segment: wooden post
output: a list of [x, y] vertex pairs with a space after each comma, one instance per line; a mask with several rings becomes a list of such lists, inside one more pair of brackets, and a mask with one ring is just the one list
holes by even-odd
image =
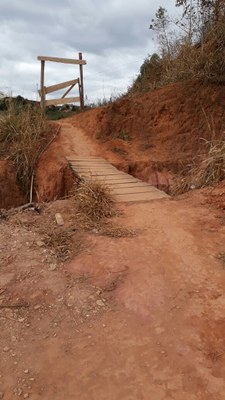
[[45, 108], [45, 97], [44, 80], [44, 75], [45, 65], [45, 61], [42, 60], [41, 63], [41, 72], [40, 85], [41, 101], [41, 107], [43, 111]]
[[[79, 84], [80, 88], [80, 104], [82, 111], [84, 108], [84, 92], [83, 75], [83, 65], [81, 64], [79, 65], [80, 73], [80, 80]], [[82, 52], [79, 52], [79, 60], [82, 60]]]

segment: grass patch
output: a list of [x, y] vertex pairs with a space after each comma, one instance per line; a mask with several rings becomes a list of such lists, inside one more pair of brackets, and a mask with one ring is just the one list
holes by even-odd
[[113, 217], [116, 214], [113, 196], [111, 195], [110, 190], [107, 186], [101, 183], [94, 180], [89, 181], [81, 182], [78, 188], [75, 192], [75, 198], [79, 213], [80, 212], [93, 221], [99, 221], [105, 218]]
[[80, 236], [76, 235], [72, 229], [60, 228], [56, 228], [52, 230], [47, 230], [43, 231], [43, 238], [45, 245], [51, 249], [60, 261], [66, 261], [70, 259], [72, 255], [77, 255], [81, 251], [82, 245], [82, 240]]
[[0, 120], [0, 155], [4, 157], [5, 156], [11, 160], [17, 172], [17, 181], [22, 191], [28, 199], [31, 185], [34, 175], [38, 160], [48, 142], [49, 127], [45, 116], [39, 107], [28, 105], [21, 105], [14, 102], [10, 102], [6, 113]]
[[46, 113], [47, 118], [50, 120], [56, 121], [62, 119], [69, 118], [79, 113], [81, 111], [79, 110], [56, 110], [58, 109], [54, 110], [50, 109], [51, 110], [47, 110]]
[[223, 140], [221, 141], [206, 141], [206, 145], [208, 148], [208, 153], [205, 159], [201, 163], [197, 170], [193, 171], [194, 178], [193, 181], [194, 185], [198, 188], [205, 187], [219, 182], [225, 179], [225, 141]]
[[178, 176], [175, 180], [171, 188], [170, 192], [172, 195], [176, 195], [184, 193], [191, 189], [198, 189], [207, 187], [218, 183], [225, 179], [225, 140], [217, 140], [205, 141], [207, 151], [204, 157], [199, 164], [194, 164], [190, 169], [188, 173]]
[[75, 192], [74, 196], [75, 204], [75, 224], [81, 230], [86, 231], [90, 231], [97, 234], [114, 238], [131, 237], [135, 235], [135, 230], [117, 225], [110, 220], [111, 218], [120, 214], [119, 210], [116, 209], [115, 203], [110, 191], [109, 187], [101, 183], [94, 181], [90, 181], [88, 182], [82, 182], [79, 188]]
[[114, 238], [118, 238], [133, 237], [136, 235], [136, 232], [133, 230], [129, 228], [119, 226], [112, 224], [106, 224], [102, 226], [101, 226], [98, 233], [101, 235], [110, 237]]

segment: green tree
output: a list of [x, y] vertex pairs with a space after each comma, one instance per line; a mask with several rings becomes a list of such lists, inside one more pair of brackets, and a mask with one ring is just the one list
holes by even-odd
[[154, 20], [153, 18], [152, 20], [149, 29], [150, 29], [156, 32], [162, 55], [162, 56], [169, 55], [170, 55], [171, 51], [170, 46], [169, 31], [168, 31], [171, 21], [169, 17], [168, 13], [166, 9], [160, 6], [158, 10], [156, 11]]

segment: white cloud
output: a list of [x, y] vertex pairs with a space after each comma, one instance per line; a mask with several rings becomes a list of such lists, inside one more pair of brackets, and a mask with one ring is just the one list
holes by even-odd
[[[10, 88], [14, 94], [20, 94], [32, 98], [37, 98], [37, 85], [39, 84], [40, 64], [37, 60], [37, 55], [46, 55], [72, 58], [77, 57], [78, 51], [83, 51], [88, 64], [84, 67], [85, 85], [85, 93], [91, 101], [99, 97], [108, 96], [113, 92], [125, 91], [127, 86], [138, 72], [140, 66], [146, 56], [156, 50], [152, 38], [152, 33], [148, 28], [150, 21], [159, 5], [167, 5], [166, 0], [107, 0], [38, 0], [0, 0], [0, 21], [1, 25], [0, 38], [0, 52], [1, 56], [0, 71], [0, 91], [6, 87]], [[65, 65], [59, 65], [47, 63], [46, 74], [46, 83], [51, 84], [78, 77], [78, 68]], [[170, 7], [173, 7], [174, 2], [170, 1]]]

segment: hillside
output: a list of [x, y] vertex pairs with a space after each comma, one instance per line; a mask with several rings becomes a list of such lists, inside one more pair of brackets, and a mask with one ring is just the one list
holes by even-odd
[[[214, 84], [207, 85], [194, 80], [193, 82], [180, 82], [142, 94], [125, 97], [107, 106], [85, 112], [68, 119], [76, 127], [84, 130], [91, 139], [97, 140], [103, 155], [117, 167], [170, 193], [174, 178], [182, 178], [188, 174], [192, 166], [200, 163], [207, 151], [205, 140], [210, 141], [224, 137], [225, 123], [225, 112], [224, 107], [225, 95], [224, 88]], [[56, 144], [61, 141], [60, 136], [42, 158], [37, 171], [37, 190], [39, 194], [39, 199], [50, 200], [58, 196], [62, 196], [65, 186], [67, 191], [71, 181], [68, 174], [65, 158], [65, 149]], [[23, 199], [16, 188], [12, 168], [6, 168], [6, 161], [1, 161], [1, 179], [6, 182], [2, 187], [1, 203], [4, 208], [8, 200], [10, 205], [21, 203]], [[15, 203], [11, 194], [13, 190], [15, 194]], [[48, 170], [52, 178], [49, 180]]]
[[[181, 82], [169, 85], [163, 88], [156, 89], [147, 93], [128, 96], [116, 102], [105, 107], [90, 111], [72, 118], [74, 126], [82, 128], [92, 137], [97, 138], [107, 153], [107, 157], [118, 166], [134, 175], [159, 186], [169, 191], [173, 176], [187, 175], [194, 164], [199, 164], [207, 150], [205, 141], [219, 140], [224, 137], [225, 123], [225, 116], [224, 105], [225, 95], [224, 88], [213, 84], [207, 85], [194, 80], [193, 82]], [[157, 177], [154, 176], [157, 171]]]

